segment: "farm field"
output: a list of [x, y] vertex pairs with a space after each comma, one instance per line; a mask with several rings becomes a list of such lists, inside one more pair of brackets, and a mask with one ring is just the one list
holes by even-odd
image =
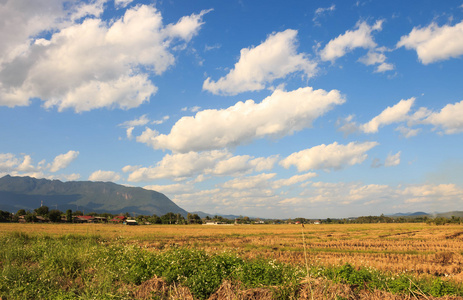
[[305, 263], [304, 248], [302, 234], [304, 234], [308, 261], [312, 264], [339, 265], [350, 263], [356, 266], [368, 266], [387, 271], [424, 273], [440, 276], [449, 276], [463, 281], [463, 225], [436, 226], [425, 224], [373, 224], [307, 225], [302, 229], [300, 225], [239, 225], [235, 226], [223, 225], [212, 226], [200, 225], [165, 225], [131, 226], [103, 224], [0, 224], [0, 235], [10, 232], [19, 232], [57, 236], [69, 234], [98, 235], [110, 240], [119, 239], [131, 244], [137, 244], [153, 250], [174, 246], [172, 245], [209, 251], [230, 250], [249, 258], [262, 257], [276, 259], [282, 262], [297, 264]]
[[0, 237], [19, 236], [54, 239], [66, 242], [66, 237], [103, 240], [106, 246], [122, 245], [154, 253], [166, 252], [174, 249], [199, 250], [211, 255], [230, 253], [244, 259], [272, 261], [286, 265], [297, 266], [302, 270], [323, 267], [343, 268], [347, 265], [358, 269], [362, 268], [376, 270], [389, 274], [410, 274], [418, 277], [437, 278], [462, 284], [463, 278], [463, 226], [457, 225], [439, 226], [424, 224], [353, 224], [331, 225], [266, 225], [219, 225], [215, 226], [197, 225], [160, 225], [132, 226], [101, 224], [21, 224], [5, 223], [0, 225]]

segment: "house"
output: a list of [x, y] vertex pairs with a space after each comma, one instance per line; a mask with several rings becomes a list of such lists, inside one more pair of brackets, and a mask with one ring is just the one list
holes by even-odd
[[127, 225], [138, 225], [137, 221], [135, 220], [125, 220], [124, 224]]
[[48, 223], [49, 221], [48, 219], [42, 216], [36, 216], [36, 222], [39, 223]]
[[94, 217], [94, 222], [102, 223], [106, 223], [108, 221], [107, 218], [103, 217]]
[[76, 223], [93, 223], [95, 221], [95, 217], [91, 216], [77, 216], [73, 218], [73, 222]]
[[110, 220], [110, 222], [117, 223], [123, 223], [127, 218], [124, 216], [118, 216], [114, 217], [114, 218]]

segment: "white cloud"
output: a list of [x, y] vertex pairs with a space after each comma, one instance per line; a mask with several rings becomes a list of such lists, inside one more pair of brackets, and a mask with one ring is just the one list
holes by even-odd
[[30, 155], [24, 155], [24, 159], [22, 163], [21, 164], [17, 166], [17, 170], [21, 172], [36, 172], [40, 169], [38, 167], [34, 166], [33, 165], [33, 161]]
[[386, 56], [382, 53], [377, 51], [371, 50], [367, 53], [367, 55], [360, 58], [359, 61], [364, 64], [369, 66], [372, 65], [377, 65], [375, 72], [380, 73], [392, 70], [394, 69], [394, 65], [385, 62], [386, 58]]
[[301, 183], [317, 176], [317, 174], [312, 172], [307, 173], [299, 175], [295, 175], [287, 179], [283, 179], [275, 180], [273, 183], [273, 188], [278, 189], [284, 186], [290, 186], [299, 183]]
[[404, 47], [407, 49], [414, 49], [417, 53], [418, 57], [424, 65], [447, 59], [460, 57], [463, 53], [463, 21], [453, 26], [445, 25], [439, 27], [436, 23], [432, 23], [428, 26], [423, 28], [414, 28], [407, 36], [402, 36], [400, 40], [397, 44], [397, 47]]
[[124, 122], [120, 124], [119, 125], [119, 126], [128, 128], [138, 126], [143, 126], [149, 123], [150, 121], [147, 117], [146, 113], [138, 118], [133, 120]]
[[[212, 150], [212, 151], [169, 154], [165, 155], [162, 160], [152, 167], [128, 166], [123, 168], [123, 172], [130, 172], [128, 180], [133, 182], [167, 178], [174, 179], [182, 179], [192, 177], [199, 175], [219, 175], [217, 176], [243, 174], [255, 171], [260, 171], [264, 169], [271, 169], [276, 161], [277, 157], [263, 158], [256, 158], [247, 155], [239, 156], [234, 156], [226, 150]], [[264, 161], [265, 168], [261, 167]]]
[[116, 8], [121, 9], [119, 8], [124, 8], [132, 2], [134, 1], [132, 0], [114, 0], [114, 1]]
[[361, 130], [366, 133], [374, 133], [378, 132], [379, 127], [386, 125], [403, 121], [408, 118], [408, 114], [416, 98], [412, 97], [412, 98], [406, 100], [402, 100], [398, 103], [391, 107], [388, 107], [382, 112], [377, 116], [367, 123], [360, 126]]
[[[371, 214], [372, 205], [375, 205], [374, 210], [378, 212], [391, 213], [398, 207], [407, 211], [411, 211], [416, 208], [416, 203], [420, 203], [421, 211], [435, 211], [437, 205], [448, 210], [455, 210], [463, 204], [463, 189], [455, 184], [429, 185], [424, 184], [391, 186], [378, 184], [364, 184], [360, 182], [306, 182], [302, 185], [294, 186], [303, 180], [308, 180], [312, 177], [311, 173], [294, 176], [288, 179], [277, 179], [274, 173], [264, 173], [253, 176], [241, 177], [226, 182], [213, 189], [200, 191], [191, 186], [191, 182], [164, 186], [153, 186], [155, 190], [169, 193], [172, 200], [188, 210], [201, 210], [211, 212], [218, 211], [243, 215], [247, 213], [257, 216], [265, 214], [271, 215], [276, 218], [293, 217], [304, 215], [312, 217], [345, 217], [349, 215], [356, 216], [364, 214]], [[294, 193], [282, 193], [281, 189], [289, 185]], [[342, 206], [342, 213], [338, 208]], [[283, 186], [282, 181], [286, 181]]]
[[19, 159], [13, 154], [9, 153], [0, 153], [0, 172], [8, 172], [14, 168], [16, 168], [17, 167], [19, 163]]
[[169, 36], [176, 37], [180, 38], [188, 42], [197, 34], [198, 30], [204, 23], [201, 18], [206, 14], [212, 11], [212, 9], [204, 10], [199, 13], [201, 14], [193, 14], [189, 16], [185, 16], [180, 19], [176, 24], [170, 24], [166, 26], [166, 31]]
[[431, 184], [426, 185], [417, 185], [409, 186], [399, 192], [406, 199], [405, 202], [408, 203], [435, 202], [435, 201], [442, 202], [448, 202], [461, 203], [461, 199], [463, 199], [463, 189], [454, 184], [441, 184], [437, 185]]
[[172, 128], [169, 135], [161, 134], [148, 128], [137, 138], [138, 142], [145, 143], [155, 149], [167, 149], [178, 152], [198, 151], [231, 147], [251, 142], [255, 139], [266, 137], [278, 137], [292, 134], [294, 132], [310, 127], [313, 121], [327, 112], [335, 105], [341, 104], [345, 101], [338, 91], [334, 90], [327, 92], [323, 90], [313, 90], [310, 86], [289, 92], [277, 90], [270, 96], [266, 98], [260, 103], [249, 100], [245, 102], [239, 102], [227, 109], [217, 110], [212, 109], [200, 111], [193, 117], [182, 117]]
[[434, 112], [425, 107], [418, 108], [415, 112], [411, 113], [411, 109], [415, 101], [414, 97], [406, 100], [402, 100], [398, 103], [391, 107], [387, 107], [385, 110], [365, 124], [358, 125], [353, 119], [354, 117], [351, 115], [344, 119], [338, 120], [337, 125], [339, 129], [347, 134], [360, 130], [365, 133], [374, 133], [378, 132], [379, 128], [383, 126], [395, 123], [406, 123], [406, 125], [400, 125], [395, 130], [400, 132], [404, 137], [409, 138], [417, 135], [423, 128], [411, 128], [412, 126], [421, 125], [433, 125], [435, 131], [441, 129], [444, 131], [439, 131], [440, 134], [454, 134], [463, 132], [463, 101], [457, 102], [453, 104], [448, 104], [438, 112]]
[[74, 173], [73, 174], [63, 175], [57, 176], [59, 177], [57, 178], [62, 177], [63, 180], [68, 181], [75, 181], [79, 179], [80, 179], [80, 174]]
[[57, 172], [58, 170], [66, 168], [66, 167], [78, 157], [79, 153], [78, 151], [72, 151], [72, 150], [68, 152], [67, 153], [56, 156], [54, 160], [49, 167], [50, 172]]
[[[70, 108], [80, 112], [105, 107], [126, 109], [136, 107], [147, 101], [158, 90], [148, 78], [152, 73], [160, 75], [176, 62], [171, 50], [176, 41], [187, 42], [198, 32], [202, 24], [201, 18], [205, 12], [184, 17], [177, 23], [163, 26], [161, 14], [152, 6], [139, 5], [126, 11], [123, 17], [108, 23], [96, 18], [86, 18], [80, 23], [68, 23], [51, 35], [50, 39], [46, 40], [37, 36], [37, 30], [28, 31], [31, 40], [20, 53], [9, 59], [2, 59], [6, 62], [0, 65], [0, 105], [14, 106], [28, 104], [30, 98], [41, 98], [46, 108], [57, 107], [60, 111]], [[99, 0], [97, 8], [79, 7], [76, 13], [85, 16], [98, 13], [98, 8], [104, 3]], [[3, 24], [2, 32], [11, 30]], [[11, 22], [11, 26], [15, 26], [17, 22]], [[23, 43], [28, 40], [25, 36]], [[33, 17], [33, 13], [27, 17]]]
[[404, 126], [400, 126], [395, 129], [395, 130], [400, 132], [405, 138], [409, 138], [418, 135], [418, 133], [422, 130], [420, 129], [415, 129]]
[[107, 171], [99, 170], [94, 172], [89, 176], [88, 180], [93, 181], [113, 182], [117, 181], [121, 179], [121, 176], [117, 173], [113, 171]]
[[355, 115], [349, 115], [349, 116], [337, 120], [336, 125], [336, 126], [340, 127], [337, 129], [342, 132], [344, 132], [345, 135], [348, 135], [358, 131], [359, 130], [358, 126], [354, 120]]
[[342, 182], [336, 183], [316, 182], [312, 183], [311, 187], [305, 190], [301, 195], [305, 197], [307, 202], [328, 204], [331, 203], [346, 205], [352, 204], [353, 202], [370, 201], [373, 199], [382, 199], [386, 195], [393, 197], [395, 194], [390, 186], [374, 184], [365, 185], [358, 183], [346, 183]]
[[394, 69], [394, 65], [393, 64], [382, 62], [384, 63], [379, 64], [376, 69], [375, 72], [380, 73], [393, 70]]
[[[126, 129], [126, 134], [128, 139], [132, 139], [133, 137], [133, 130], [136, 128], [134, 127], [143, 126], [149, 123], [150, 121], [146, 114], [145, 114], [136, 119], [128, 121], [126, 121], [118, 125], [118, 126], [125, 127]], [[154, 121], [151, 123], [156, 124], [160, 124], [164, 121], [163, 120], [159, 121]]]
[[0, 65], [11, 61], [18, 57], [26, 54], [31, 43], [30, 38], [38, 35], [44, 32], [57, 30], [69, 25], [72, 21], [85, 16], [93, 16], [98, 17], [102, 12], [102, 7], [105, 0], [101, 1], [95, 1], [85, 4], [74, 2], [67, 2], [65, 6], [69, 9], [64, 11], [64, 6], [65, 0], [38, 0], [34, 1], [22, 0], [9, 0], [0, 2], [0, 41]]
[[388, 155], [385, 161], [385, 167], [387, 167], [396, 166], [400, 164], [400, 159], [401, 151], [399, 151], [399, 152], [393, 155], [391, 154]]
[[155, 120], [150, 123], [157, 125], [163, 124], [166, 121], [170, 119], [170, 117], [168, 116], [164, 116], [163, 118], [159, 120]]
[[28, 176], [38, 178], [61, 179], [72, 180], [77, 177], [81, 176], [78, 174], [71, 174], [49, 175], [45, 172], [48, 171], [53, 173], [65, 168], [74, 160], [76, 159], [79, 153], [78, 151], [70, 151], [67, 153], [56, 156], [51, 164], [46, 164], [46, 160], [42, 160], [35, 165], [31, 155], [23, 154], [19, 157], [10, 153], [0, 153], [0, 174], [9, 174], [15, 176]]
[[356, 26], [357, 29], [353, 31], [348, 30], [343, 34], [332, 40], [320, 51], [320, 56], [322, 60], [327, 61], [334, 61], [339, 58], [343, 56], [347, 53], [357, 48], [372, 49], [376, 48], [377, 44], [373, 41], [372, 32], [375, 31], [380, 31], [382, 28], [382, 20], [378, 20], [372, 27], [365, 22], [359, 22]]
[[346, 166], [350, 166], [362, 163], [367, 157], [366, 152], [379, 144], [376, 142], [372, 142], [356, 143], [352, 142], [346, 145], [341, 145], [336, 142], [329, 145], [324, 144], [294, 153], [279, 162], [283, 167], [288, 168], [293, 165], [296, 166], [299, 172], [316, 169], [341, 169]]
[[178, 184], [164, 185], [152, 185], [144, 186], [144, 190], [145, 189], [151, 190], [170, 195], [172, 195], [189, 194], [195, 192], [194, 187], [194, 186], [189, 183], [185, 184], [177, 183]]
[[322, 8], [324, 7], [317, 8], [315, 11], [314, 16], [312, 20], [315, 24], [315, 25], [319, 26], [322, 25], [318, 22], [318, 18], [322, 16], [327, 12], [331, 12], [335, 10], [336, 8], [336, 7], [333, 3], [330, 7]]
[[440, 112], [436, 112], [432, 113], [422, 121], [426, 124], [431, 124], [437, 127], [440, 127], [444, 129], [444, 133], [449, 134], [453, 134], [463, 132], [463, 100], [454, 104], [447, 104]]
[[277, 175], [274, 173], [268, 174], [264, 173], [253, 176], [243, 177], [233, 179], [224, 183], [221, 187], [236, 190], [245, 190], [259, 188], [269, 188], [269, 181]]
[[289, 29], [285, 31], [272, 34], [263, 43], [256, 47], [252, 48], [245, 48], [241, 50], [240, 57], [234, 68], [226, 76], [221, 78], [217, 81], [213, 81], [208, 77], [203, 84], [203, 89], [212, 92], [213, 94], [234, 95], [242, 92], [262, 90], [270, 83], [277, 79], [286, 77], [288, 75], [295, 72], [302, 72], [309, 78], [315, 74], [316, 70], [316, 63], [309, 60], [304, 53], [298, 54], [296, 50], [297, 38], [296, 40], [297, 31]]

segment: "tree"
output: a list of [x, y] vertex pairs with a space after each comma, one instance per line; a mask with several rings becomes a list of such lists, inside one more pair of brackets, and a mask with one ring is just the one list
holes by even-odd
[[152, 216], [148, 218], [148, 222], [150, 222], [152, 224], [162, 224], [162, 221], [160, 217], [159, 217], [155, 214], [152, 215]]
[[71, 223], [72, 223], [72, 210], [70, 209], [69, 208], [66, 212], [66, 222]]
[[170, 212], [162, 216], [161, 217], [162, 224], [171, 224], [175, 223], [176, 219], [176, 215], [174, 213]]
[[47, 217], [49, 212], [49, 208], [46, 206], [42, 206], [34, 210], [35, 211], [37, 215], [45, 217]]
[[187, 219], [189, 224], [201, 224], [202, 222], [202, 221], [198, 214], [194, 214], [188, 213], [187, 215]]
[[25, 209], [19, 209], [16, 214], [17, 217], [26, 215], [26, 213]]
[[36, 215], [32, 213], [28, 212], [24, 217], [25, 221], [28, 222], [33, 222], [37, 221]]
[[51, 222], [60, 222], [61, 220], [61, 216], [62, 212], [58, 210], [54, 209], [56, 210], [51, 210], [48, 214], [48, 216]]
[[4, 211], [0, 210], [0, 222], [9, 222], [11, 219], [11, 215], [8, 211]]

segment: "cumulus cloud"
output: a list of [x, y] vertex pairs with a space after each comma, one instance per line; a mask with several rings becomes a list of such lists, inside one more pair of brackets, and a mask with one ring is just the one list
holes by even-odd
[[222, 187], [230, 189], [241, 190], [246, 189], [265, 188], [269, 187], [269, 180], [273, 179], [277, 175], [274, 173], [268, 174], [264, 173], [253, 176], [242, 177], [233, 179], [224, 183]]
[[64, 154], [61, 154], [55, 157], [55, 158], [49, 167], [50, 172], [57, 172], [58, 170], [66, 168], [66, 167], [78, 157], [79, 153], [78, 151], [72, 151], [72, 150]]
[[162, 185], [152, 185], [144, 186], [144, 189], [152, 190], [155, 191], [169, 195], [173, 195], [188, 194], [195, 192], [194, 186], [190, 183], [185, 184], [181, 183], [176, 183], [178, 184]]
[[93, 181], [113, 182], [117, 181], [121, 179], [121, 176], [117, 173], [113, 171], [107, 171], [99, 170], [94, 172], [89, 176], [88, 180]]
[[[282, 179], [276, 179], [275, 173], [264, 173], [259, 175], [241, 177], [230, 180], [212, 189], [200, 191], [193, 187], [190, 182], [165, 186], [152, 186], [155, 190], [166, 192], [178, 204], [191, 210], [223, 211], [229, 213], [259, 215], [264, 213], [278, 218], [285, 217], [295, 217], [304, 214], [314, 217], [320, 216], [333, 217], [333, 208], [343, 206], [342, 212], [338, 213], [338, 217], [344, 217], [348, 214], [356, 215], [371, 212], [371, 204], [386, 212], [393, 212], [396, 207], [409, 210], [415, 209], [418, 202], [424, 211], [433, 211], [436, 204], [449, 210], [454, 210], [461, 206], [463, 197], [463, 188], [453, 184], [444, 184], [438, 185], [430, 184], [400, 185], [396, 186], [377, 184], [364, 184], [360, 182], [318, 182], [308, 181], [314, 176], [310, 173], [299, 175], [286, 179], [286, 184], [282, 185]], [[294, 193], [284, 192], [280, 189], [291, 185]], [[300, 181], [303, 185], [295, 186]]]
[[241, 50], [239, 61], [235, 64], [234, 68], [225, 76], [216, 81], [207, 78], [203, 85], [203, 89], [215, 94], [230, 95], [235, 95], [242, 92], [262, 90], [270, 83], [277, 79], [286, 77], [288, 75], [295, 72], [301, 72], [309, 78], [315, 74], [316, 70], [316, 63], [309, 60], [306, 54], [302, 53], [297, 54], [297, 31], [289, 29], [285, 31], [272, 34], [259, 46], [252, 48], [245, 48]]
[[336, 142], [328, 145], [324, 144], [317, 146], [291, 154], [286, 158], [280, 161], [280, 163], [283, 167], [288, 168], [295, 165], [299, 172], [316, 169], [332, 169], [336, 170], [344, 168], [344, 167], [362, 163], [367, 157], [366, 152], [379, 144], [376, 142], [372, 142], [356, 143], [352, 142], [346, 145], [341, 145]]
[[105, 0], [101, 1], [92, 1], [86, 4], [81, 3], [67, 2], [66, 4], [67, 10], [64, 10], [64, 6], [65, 0], [37, 0], [32, 2], [27, 0], [8, 0], [0, 2], [0, 39], [2, 42], [0, 45], [0, 66], [4, 63], [9, 62], [18, 56], [24, 55], [28, 50], [30, 43], [30, 38], [38, 35], [44, 32], [58, 30], [68, 25], [74, 20], [87, 16], [93, 16], [97, 17], [102, 13]]
[[463, 195], [463, 189], [455, 184], [441, 184], [437, 185], [431, 184], [425, 185], [416, 185], [408, 186], [399, 192], [401, 195], [406, 198], [405, 202], [408, 203], [435, 202], [433, 201], [444, 202], [448, 202], [455, 201], [455, 203], [460, 203]]
[[387, 167], [396, 166], [400, 164], [400, 159], [401, 151], [400, 151], [395, 154], [389, 154], [386, 159], [385, 162], [385, 167]]
[[304, 182], [308, 180], [317, 176], [317, 174], [312, 172], [307, 173], [299, 175], [295, 175], [287, 179], [283, 179], [275, 180], [273, 183], [273, 188], [278, 189], [285, 186], [289, 186]]
[[46, 164], [46, 160], [42, 160], [36, 164], [34, 162], [31, 156], [27, 154], [23, 154], [19, 156], [11, 153], [0, 153], [0, 174], [4, 175], [8, 174], [16, 176], [29, 176], [39, 178], [61, 178], [65, 179], [70, 178], [72, 179], [81, 176], [77, 174], [72, 174], [68, 175], [64, 174], [58, 175], [50, 175], [46, 173], [49, 172], [55, 173], [59, 170], [66, 168], [70, 163], [76, 159], [79, 154], [79, 151], [70, 151], [67, 153], [58, 155], [54, 159], [52, 163]]
[[394, 198], [396, 194], [391, 186], [374, 184], [364, 185], [360, 183], [352, 183], [340, 182], [336, 183], [324, 182], [315, 182], [301, 194], [301, 195], [305, 202], [314, 203], [321, 203], [326, 204], [333, 203], [347, 205], [351, 204], [354, 202], [360, 202], [362, 201], [367, 202], [376, 199], [382, 199], [386, 195]]
[[[77, 112], [87, 111], [97, 108], [119, 108], [126, 109], [136, 107], [147, 101], [156, 93], [157, 89], [149, 79], [149, 75], [154, 74], [160, 75], [175, 63], [175, 58], [171, 51], [176, 42], [188, 42], [199, 30], [202, 24], [202, 17], [206, 11], [181, 18], [177, 23], [163, 26], [161, 14], [152, 6], [139, 5], [125, 11], [124, 16], [108, 23], [98, 18], [86, 18], [90, 13], [94, 15], [102, 11], [95, 11], [81, 6], [78, 10], [84, 19], [80, 22], [70, 22], [56, 25], [54, 20], [45, 29], [60, 25], [48, 40], [40, 37], [37, 30], [27, 30], [27, 37], [23, 34], [23, 49], [12, 55], [11, 49], [6, 47], [0, 67], [0, 104], [12, 107], [18, 105], [28, 105], [30, 98], [41, 98], [46, 108], [57, 107], [59, 111], [66, 109], [73, 109]], [[9, 26], [16, 26], [16, 22], [1, 22], [1, 32], [10, 31]], [[27, 16], [34, 20], [34, 12]]]
[[404, 47], [407, 49], [412, 49], [416, 51], [419, 59], [425, 65], [439, 61], [460, 57], [463, 53], [463, 21], [453, 26], [445, 25], [439, 27], [436, 23], [432, 23], [426, 27], [420, 28], [415, 27], [408, 35], [402, 36], [400, 40], [397, 44], [397, 47]]
[[358, 214], [361, 206], [380, 205], [385, 209], [391, 211], [396, 207], [403, 209], [415, 209], [417, 202], [424, 211], [434, 211], [436, 202], [441, 209], [455, 210], [462, 204], [463, 190], [461, 187], [454, 184], [425, 184], [390, 186], [388, 185], [370, 184], [366, 185], [358, 182], [312, 182], [298, 197], [290, 197], [279, 200], [280, 207], [285, 207], [289, 205], [298, 209], [312, 205], [311, 210], [313, 210], [317, 205], [325, 207], [345, 205], [350, 208], [355, 206], [355, 210], [350, 213]]
[[422, 131], [422, 128], [412, 128], [412, 126], [425, 125], [434, 125], [433, 130], [439, 132], [439, 134], [455, 134], [463, 132], [463, 101], [457, 102], [453, 104], [448, 104], [439, 111], [435, 112], [425, 107], [420, 107], [413, 113], [411, 109], [415, 101], [415, 97], [406, 100], [402, 100], [396, 104], [383, 110], [380, 114], [372, 119], [368, 122], [360, 125], [353, 120], [355, 116], [351, 115], [338, 121], [337, 124], [339, 130], [349, 134], [359, 130], [365, 133], [377, 133], [380, 127], [396, 123], [405, 123], [394, 129], [400, 132], [404, 137], [409, 138], [415, 136]]
[[360, 126], [361, 130], [366, 133], [374, 133], [378, 132], [379, 127], [386, 125], [403, 121], [408, 118], [408, 114], [416, 98], [412, 97], [412, 98], [406, 100], [402, 100], [398, 103], [391, 107], [388, 107], [382, 112], [367, 123]]
[[438, 112], [433, 112], [422, 121], [426, 124], [431, 124], [438, 128], [442, 128], [445, 134], [454, 134], [458, 133], [463, 132], [463, 100], [454, 104], [448, 104]]
[[8, 153], [0, 153], [0, 172], [7, 172], [14, 168], [18, 166], [19, 162], [19, 160], [14, 154]]
[[147, 117], [147, 115], [145, 114], [136, 119], [128, 121], [126, 121], [118, 125], [119, 126], [126, 128], [126, 134], [128, 139], [132, 139], [133, 137], [133, 130], [138, 126], [143, 126], [149, 123], [150, 121]]
[[130, 172], [128, 180], [134, 182], [166, 178], [175, 179], [181, 179], [201, 175], [217, 175], [217, 176], [242, 174], [254, 171], [268, 170], [272, 168], [278, 157], [260, 158], [256, 158], [247, 155], [237, 156], [233, 156], [228, 150], [211, 150], [213, 151], [195, 152], [169, 154], [165, 155], [156, 165], [151, 167], [127, 166], [123, 168], [123, 172]]
[[182, 117], [172, 128], [169, 135], [160, 134], [156, 131], [148, 128], [137, 138], [138, 142], [145, 143], [155, 149], [167, 149], [177, 152], [199, 151], [231, 147], [250, 142], [255, 139], [266, 137], [278, 137], [292, 134], [294, 132], [310, 127], [313, 121], [327, 112], [334, 106], [344, 103], [344, 99], [338, 91], [334, 90], [329, 92], [322, 90], [313, 90], [310, 86], [289, 92], [278, 90], [274, 91], [272, 95], [266, 98], [260, 103], [256, 103], [252, 100], [237, 103], [227, 109], [217, 110], [212, 109], [200, 111], [193, 117]]
[[357, 48], [371, 49], [375, 49], [377, 45], [374, 41], [372, 35], [373, 31], [380, 31], [382, 27], [383, 20], [378, 20], [372, 27], [365, 22], [361, 22], [357, 23], [356, 27], [357, 29], [353, 31], [349, 30], [329, 42], [320, 52], [320, 56], [323, 61], [334, 61], [339, 58], [343, 56], [347, 53]]
[[369, 66], [372, 65], [377, 65], [376, 68], [375, 72], [380, 73], [392, 70], [395, 69], [393, 65], [384, 61], [386, 61], [386, 57], [383, 53], [376, 51], [370, 50], [367, 54], [367, 55], [360, 58], [359, 61], [364, 64]]

